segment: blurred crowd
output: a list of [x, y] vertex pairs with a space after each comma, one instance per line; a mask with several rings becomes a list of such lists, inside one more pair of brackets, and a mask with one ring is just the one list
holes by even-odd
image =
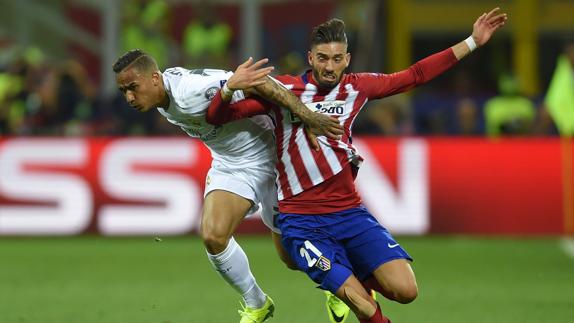
[[0, 136], [80, 136], [161, 134], [154, 114], [139, 114], [130, 110], [119, 93], [111, 97], [100, 95], [99, 90], [89, 76], [84, 66], [74, 60], [54, 60], [47, 58], [37, 49], [32, 47], [20, 50], [15, 54], [16, 58], [0, 69]]
[[[137, 135], [184, 135], [175, 127], [170, 125], [157, 113], [139, 114], [128, 107], [118, 91], [114, 96], [104, 96], [85, 66], [75, 59], [57, 59], [48, 56], [36, 47], [30, 46], [23, 48], [13, 43], [0, 41], [0, 48], [4, 53], [0, 58], [0, 136], [92, 136]], [[394, 136], [417, 135], [504, 136], [557, 136], [557, 130], [541, 97], [526, 97], [520, 93], [520, 84], [512, 74], [502, 72], [498, 75], [497, 92], [474, 91], [470, 76], [463, 71], [450, 78], [436, 80], [439, 85], [427, 90], [415, 91], [414, 95], [400, 95], [370, 103], [355, 122], [355, 134]], [[177, 66], [219, 68], [231, 70], [239, 63], [237, 32], [214, 7], [202, 2], [195, 7], [194, 13], [184, 26], [169, 26], [174, 10], [169, 9], [164, 1], [124, 1], [120, 42], [121, 52], [134, 48], [143, 48], [155, 57], [161, 67]], [[281, 41], [288, 49], [265, 43], [274, 36], [264, 34], [264, 55], [277, 57], [272, 61], [278, 73], [298, 74], [306, 70], [306, 29], [294, 24], [288, 33], [298, 35], [299, 42]], [[353, 58], [353, 69], [362, 69], [360, 50], [370, 50], [358, 40], [361, 19], [346, 19]], [[342, 2], [348, 4], [336, 7], [338, 16], [360, 17], [369, 13], [367, 8], [353, 6], [354, 1]], [[565, 50], [574, 67], [574, 44]]]

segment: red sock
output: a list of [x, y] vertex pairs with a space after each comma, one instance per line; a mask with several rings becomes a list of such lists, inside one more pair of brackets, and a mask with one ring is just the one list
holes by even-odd
[[360, 323], [391, 323], [390, 319], [389, 319], [382, 314], [382, 311], [378, 303], [377, 302], [377, 307], [376, 311], [372, 317], [368, 319], [359, 319]]

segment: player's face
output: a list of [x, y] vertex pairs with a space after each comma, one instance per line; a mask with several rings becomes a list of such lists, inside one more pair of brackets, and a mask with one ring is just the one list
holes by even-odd
[[116, 79], [119, 90], [123, 93], [128, 104], [132, 107], [141, 112], [145, 112], [159, 106], [165, 94], [163, 88], [161, 85], [161, 78], [158, 72], [151, 72], [139, 71], [138, 69], [129, 67], [116, 75]]
[[333, 42], [329, 43], [315, 45], [308, 53], [308, 60], [313, 72], [313, 76], [318, 84], [322, 87], [331, 88], [339, 83], [344, 72], [350, 62], [350, 55], [347, 51], [347, 45], [339, 42]]

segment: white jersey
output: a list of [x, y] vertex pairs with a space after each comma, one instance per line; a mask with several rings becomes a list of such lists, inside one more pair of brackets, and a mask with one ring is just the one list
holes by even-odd
[[[264, 165], [272, 172], [276, 158], [273, 130], [274, 126], [270, 117], [266, 115], [261, 115], [239, 120], [220, 126], [215, 126], [206, 122], [205, 115], [210, 102], [217, 92], [234, 73], [221, 70], [206, 69], [192, 70], [177, 67], [168, 69], [163, 74], [163, 82], [170, 101], [168, 109], [158, 108], [159, 112], [170, 122], [182, 128], [189, 136], [201, 139], [211, 151], [213, 160], [212, 167], [217, 168], [239, 168], [254, 167], [258, 168]], [[244, 98], [243, 92], [235, 91], [232, 101], [238, 101]]]

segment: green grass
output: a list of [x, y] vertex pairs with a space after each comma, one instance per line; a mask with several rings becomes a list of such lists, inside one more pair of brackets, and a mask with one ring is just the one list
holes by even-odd
[[[238, 322], [239, 296], [224, 283], [210, 267], [198, 238], [164, 238], [163, 242], [155, 242], [153, 238], [122, 239], [118, 238], [83, 237], [79, 238], [0, 238], [0, 323], [16, 322], [93, 323], [97, 322], [146, 323], [217, 323]], [[505, 322], [574, 322], [574, 259], [570, 258], [560, 249], [558, 239], [508, 239], [453, 237], [399, 238], [415, 259], [414, 266], [420, 289], [419, 299], [408, 305], [394, 304], [378, 296], [385, 312], [395, 322]], [[288, 323], [327, 322], [322, 294], [305, 275], [284, 268], [275, 254], [271, 241], [266, 237], [239, 236], [238, 240], [250, 257], [252, 269], [262, 288], [274, 298], [278, 309], [270, 323]]]

